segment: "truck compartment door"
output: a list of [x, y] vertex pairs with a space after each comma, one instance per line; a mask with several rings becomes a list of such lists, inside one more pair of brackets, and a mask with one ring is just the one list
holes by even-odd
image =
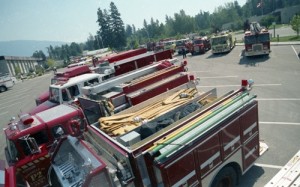
[[202, 180], [210, 171], [211, 171], [221, 163], [221, 158], [220, 143], [219, 134], [215, 134], [208, 138], [204, 138], [202, 143], [195, 149], [194, 153], [199, 162], [198, 166], [200, 170], [200, 175]]
[[258, 132], [258, 112], [257, 103], [256, 105], [249, 109], [248, 111], [244, 112], [240, 118], [241, 128], [241, 136], [242, 142], [245, 142], [249, 140], [252, 136], [253, 135], [257, 132]]
[[221, 130], [221, 134], [223, 146], [222, 150], [223, 150], [224, 157], [225, 159], [229, 157], [232, 154], [240, 147], [241, 143], [240, 136], [240, 132], [239, 119], [236, 119], [232, 121], [226, 126]]
[[194, 157], [192, 152], [191, 152], [187, 154], [186, 155], [175, 158], [172, 162], [162, 168], [162, 172], [163, 180], [165, 184], [165, 186], [180, 186], [184, 185], [188, 186], [192, 186], [199, 183], [197, 179], [195, 167], [195, 162]]
[[257, 132], [249, 141], [243, 145], [242, 151], [243, 163], [243, 171], [245, 171], [256, 161], [259, 156], [259, 136]]

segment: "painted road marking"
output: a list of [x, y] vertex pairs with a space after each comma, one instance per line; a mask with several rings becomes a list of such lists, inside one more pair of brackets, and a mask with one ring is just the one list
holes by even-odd
[[8, 111], [0, 113], [0, 116], [8, 113]]
[[[210, 87], [241, 87], [241, 85], [239, 84], [237, 85], [219, 85], [205, 86], [196, 86], [201, 88]], [[283, 84], [256, 84], [252, 87], [270, 86], [280, 86]]]
[[262, 101], [300, 101], [300, 98], [258, 98], [255, 100]]
[[300, 123], [292, 122], [265, 122], [261, 121], [258, 123], [263, 124], [269, 124], [284, 125], [291, 125], [300, 126]]
[[23, 102], [15, 102], [17, 103], [13, 103], [8, 106], [2, 107], [0, 109], [2, 109], [13, 106], [14, 105], [18, 105], [22, 103]]
[[282, 169], [283, 167], [284, 166], [273, 165], [265, 164], [255, 163], [254, 165], [261, 167], [269, 168], [278, 169]]
[[291, 46], [292, 48], [295, 53], [297, 58], [300, 59], [296, 50], [292, 44]]
[[[19, 100], [23, 100], [25, 98], [29, 97], [29, 95], [23, 95], [23, 97], [19, 97], [16, 99], [6, 100], [6, 102], [2, 102], [3, 105], [7, 105], [11, 106], [15, 101]], [[5, 107], [1, 107], [0, 109], [7, 108]]]
[[217, 76], [215, 77], [198, 77], [201, 79], [199, 80], [204, 79], [212, 79], [225, 78], [236, 78], [239, 76]]

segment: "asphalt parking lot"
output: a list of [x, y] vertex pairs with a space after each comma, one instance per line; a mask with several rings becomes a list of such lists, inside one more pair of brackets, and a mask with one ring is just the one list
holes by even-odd
[[[213, 88], [217, 88], [218, 94], [222, 95], [231, 90], [239, 89], [241, 79], [253, 79], [255, 83], [252, 92], [257, 95], [257, 99], [259, 103], [260, 140], [268, 144], [269, 149], [243, 177], [240, 186], [245, 187], [255, 186], [258, 187], [264, 186], [295, 153], [299, 150], [300, 130], [300, 61], [296, 53], [300, 51], [300, 45], [271, 46], [272, 53], [268, 56], [248, 58], [243, 56], [242, 46], [236, 46], [230, 53], [226, 54], [212, 55], [209, 50], [206, 54], [193, 56], [187, 54], [188, 67], [189, 71], [194, 73], [200, 80], [198, 87], [200, 91], [207, 91]], [[17, 116], [20, 111], [25, 111], [35, 106], [34, 98], [40, 93], [48, 89], [52, 74], [46, 74], [46, 75], [30, 80], [19, 82], [10, 90], [0, 94], [0, 119], [1, 127], [4, 128], [12, 116]], [[0, 159], [5, 159], [4, 153], [5, 137], [1, 131], [0, 144]], [[174, 56], [181, 60], [183, 56]]]

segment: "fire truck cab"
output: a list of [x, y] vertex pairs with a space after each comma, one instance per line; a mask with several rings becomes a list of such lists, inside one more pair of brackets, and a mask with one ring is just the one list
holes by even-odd
[[212, 52], [213, 54], [220, 53], [230, 52], [234, 47], [236, 43], [236, 40], [233, 33], [228, 31], [223, 31], [211, 37], [211, 46]]
[[[62, 72], [56, 72], [54, 77], [52, 78], [51, 79], [51, 84], [54, 84], [59, 81], [68, 81], [68, 79], [76, 76], [88, 73], [91, 73], [91, 69], [86, 65], [82, 65], [84, 66], [77, 66], [69, 68], [68, 68]], [[47, 90], [39, 95], [35, 100], [37, 106], [42, 103], [48, 100], [49, 98], [49, 90]]]
[[178, 54], [182, 54], [182, 49], [183, 47], [186, 52], [187, 53], [189, 52], [189, 48], [187, 43], [189, 42], [189, 38], [183, 38], [185, 39], [180, 39], [175, 41], [175, 43], [176, 47], [175, 47]]
[[197, 53], [203, 54], [207, 51], [211, 49], [211, 47], [210, 40], [206, 37], [197, 37], [199, 38], [194, 38], [192, 43], [190, 51], [192, 55], [195, 55]]
[[245, 31], [244, 41], [245, 45], [245, 56], [250, 56], [265, 55], [269, 55], [270, 51], [271, 53], [270, 46], [270, 34], [267, 29], [262, 28], [257, 22], [254, 22], [250, 24], [250, 30]]
[[88, 73], [86, 74], [81, 75], [74, 77], [73, 77], [65, 81], [59, 81], [49, 86], [49, 99], [41, 104], [35, 107], [31, 110], [28, 112], [31, 114], [35, 114], [35, 113], [43, 111], [63, 103], [71, 103], [75, 101], [78, 97], [82, 95], [82, 93], [81, 88], [85, 86], [102, 82], [106, 77], [107, 75], [103, 74], [93, 73]]
[[7, 171], [11, 179], [10, 184], [14, 184], [14, 179], [18, 185], [25, 185], [27, 183], [31, 186], [45, 186], [48, 182], [46, 177], [50, 164], [50, 158], [49, 151], [55, 142], [64, 135], [72, 133], [72, 125], [78, 125], [73, 128], [78, 128], [83, 132], [85, 129], [85, 125], [83, 113], [79, 108], [68, 105], [60, 105], [53, 108], [34, 114], [36, 115], [23, 114], [19, 116], [20, 119], [12, 118], [6, 129], [3, 130], [6, 137], [6, 143], [5, 152], [6, 158], [9, 168]]

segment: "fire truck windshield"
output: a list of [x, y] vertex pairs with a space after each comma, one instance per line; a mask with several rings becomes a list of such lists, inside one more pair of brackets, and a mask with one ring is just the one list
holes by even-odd
[[212, 43], [212, 45], [225, 44], [227, 43], [227, 37], [223, 36], [222, 37], [218, 37], [214, 38], [211, 39]]
[[49, 100], [55, 103], [60, 103], [60, 100], [59, 89], [57, 88], [50, 87], [50, 93], [49, 91], [50, 95]]
[[194, 44], [202, 44], [203, 42], [203, 40], [196, 40], [195, 39]]
[[52, 78], [51, 80], [51, 84], [55, 84], [57, 81], [57, 79]]
[[180, 46], [184, 45], [184, 42], [182, 41], [176, 41], [176, 46]]
[[245, 44], [249, 44], [262, 43], [269, 42], [270, 40], [269, 33], [267, 33], [263, 34], [253, 35], [245, 36], [244, 40]]
[[7, 160], [10, 163], [16, 161], [17, 161], [19, 154], [19, 153], [14, 142], [10, 140], [7, 139], [7, 147], [6, 152], [7, 150], [6, 156], [8, 157]]

